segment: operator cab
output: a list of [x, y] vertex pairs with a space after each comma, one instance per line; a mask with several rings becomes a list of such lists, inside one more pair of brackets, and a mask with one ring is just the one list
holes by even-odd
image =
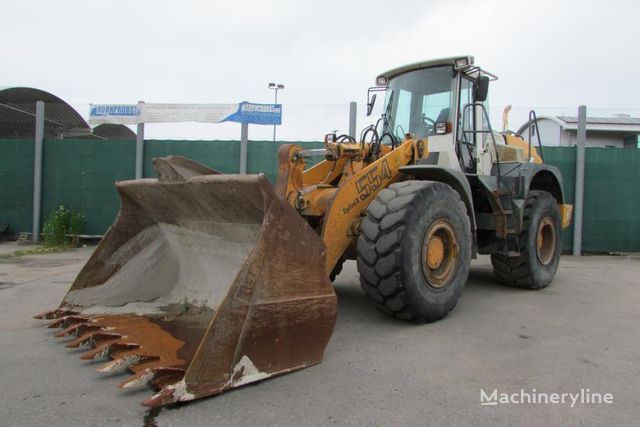
[[444, 65], [405, 73], [391, 80], [387, 88], [384, 111], [383, 127], [385, 131], [390, 133], [401, 141], [407, 133], [417, 138], [423, 138], [436, 134], [436, 129], [439, 125], [438, 132], [445, 133], [447, 124], [453, 122], [453, 112], [451, 107], [454, 103], [456, 89], [455, 74], [452, 66]]
[[[376, 81], [378, 86], [370, 89], [370, 93], [380, 90], [385, 90], [386, 94], [381, 121], [382, 130], [378, 133], [383, 143], [397, 145], [406, 137], [419, 138], [428, 138], [430, 152], [440, 152], [439, 163], [446, 167], [455, 167], [466, 173], [473, 174], [487, 174], [491, 167], [490, 153], [485, 157], [487, 141], [492, 138], [490, 123], [484, 104], [487, 100], [489, 80], [497, 80], [496, 76], [473, 65], [474, 60], [472, 56], [466, 56], [441, 59], [404, 66], [381, 74]], [[370, 110], [375, 99], [370, 97]]]

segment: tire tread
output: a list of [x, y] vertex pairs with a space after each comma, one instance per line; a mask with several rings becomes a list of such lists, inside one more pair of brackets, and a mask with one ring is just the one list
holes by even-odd
[[[393, 184], [379, 193], [378, 197], [370, 204], [365, 217], [362, 222], [361, 227], [362, 232], [358, 240], [358, 253], [357, 264], [360, 275], [361, 287], [378, 309], [399, 319], [420, 322], [436, 320], [420, 318], [409, 302], [408, 296], [399, 276], [401, 245], [408, 219], [422, 192], [431, 187], [434, 182], [424, 181], [405, 181]], [[455, 192], [458, 197], [458, 201], [466, 213], [466, 207]]]

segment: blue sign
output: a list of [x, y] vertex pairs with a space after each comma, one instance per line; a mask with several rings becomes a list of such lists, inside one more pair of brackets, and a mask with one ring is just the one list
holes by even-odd
[[92, 105], [90, 111], [90, 117], [95, 117], [120, 116], [136, 116], [139, 114], [137, 105]]
[[280, 125], [282, 117], [282, 104], [262, 104], [250, 103], [245, 101], [238, 104], [238, 111], [225, 118], [223, 121], [230, 121], [240, 123], [267, 125]]
[[135, 124], [141, 122], [141, 112], [137, 105], [115, 104], [106, 104], [94, 105], [90, 105], [89, 120], [89, 124], [117, 123], [118, 124]]

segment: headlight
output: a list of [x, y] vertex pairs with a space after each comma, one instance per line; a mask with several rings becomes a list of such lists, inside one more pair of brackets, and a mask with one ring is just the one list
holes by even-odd
[[447, 122], [437, 122], [435, 125], [435, 130], [436, 134], [441, 135], [446, 134], [447, 132]]
[[462, 57], [464, 58], [460, 58], [455, 61], [455, 68], [456, 70], [468, 67], [468, 66], [473, 65], [473, 57]]

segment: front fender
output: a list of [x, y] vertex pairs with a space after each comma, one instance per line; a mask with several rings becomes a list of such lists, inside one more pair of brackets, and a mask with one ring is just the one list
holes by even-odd
[[470, 221], [472, 234], [474, 239], [474, 248], [476, 245], [476, 225], [471, 188], [466, 176], [460, 171], [455, 169], [435, 165], [421, 164], [404, 166], [399, 169], [402, 174], [411, 176], [418, 180], [425, 180], [442, 182], [452, 187], [459, 194], [461, 199], [465, 205]]

